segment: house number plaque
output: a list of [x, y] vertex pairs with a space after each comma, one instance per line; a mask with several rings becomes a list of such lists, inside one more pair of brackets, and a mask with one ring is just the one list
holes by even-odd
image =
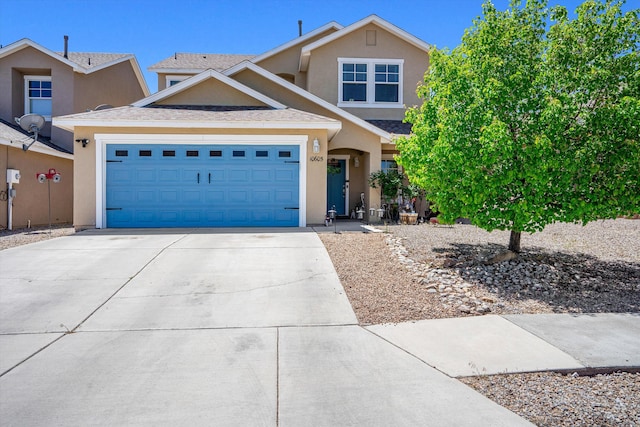
[[312, 156], [311, 158], [310, 156], [310, 161], [313, 162], [322, 162], [323, 160], [323, 156]]

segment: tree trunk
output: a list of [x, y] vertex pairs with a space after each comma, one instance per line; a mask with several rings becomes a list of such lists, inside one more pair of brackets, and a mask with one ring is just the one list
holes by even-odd
[[521, 232], [518, 232], [511, 230], [510, 235], [509, 246], [509, 250], [513, 252], [518, 253], [521, 251], [521, 243], [520, 245], [521, 237]]

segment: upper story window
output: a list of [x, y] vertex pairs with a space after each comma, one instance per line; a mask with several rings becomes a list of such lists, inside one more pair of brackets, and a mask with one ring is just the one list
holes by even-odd
[[25, 76], [25, 114], [38, 114], [43, 116], [47, 120], [51, 120], [52, 110], [52, 87], [51, 76]]
[[339, 58], [339, 97], [338, 106], [343, 107], [403, 107], [402, 96], [402, 70], [403, 60], [393, 59], [385, 59]]
[[167, 76], [166, 77], [166, 86], [167, 88], [177, 84], [192, 76], [182, 75], [169, 75]]

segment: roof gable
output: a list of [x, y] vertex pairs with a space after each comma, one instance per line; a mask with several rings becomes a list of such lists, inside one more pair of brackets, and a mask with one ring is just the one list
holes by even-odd
[[146, 95], [150, 93], [136, 58], [133, 54], [103, 53], [69, 52], [66, 59], [62, 53], [55, 52], [27, 38], [23, 38], [0, 49], [0, 59], [23, 49], [30, 47], [72, 68], [74, 72], [85, 74], [90, 74], [123, 62], [130, 61], [134, 72], [143, 91]]
[[245, 70], [250, 70], [278, 85], [285, 89], [295, 93], [300, 96], [335, 114], [343, 119], [347, 120], [360, 127], [380, 137], [383, 142], [387, 143], [392, 141], [392, 135], [385, 131], [348, 112], [285, 80], [262, 68], [252, 62], [245, 61], [225, 71], [225, 75], [232, 76]]
[[[284, 109], [286, 106], [214, 70], [206, 70], [177, 84], [156, 93], [132, 104], [135, 107], [143, 107], [155, 103], [160, 104], [167, 101], [174, 96], [174, 100], [181, 99], [177, 95], [190, 89], [209, 79], [213, 79], [249, 97], [254, 99], [267, 106], [277, 109]], [[183, 104], [185, 100], [180, 100]]]
[[300, 71], [306, 71], [308, 67], [311, 56], [313, 50], [330, 43], [351, 33], [369, 24], [374, 24], [384, 29], [410, 44], [427, 52], [432, 47], [427, 43], [383, 19], [375, 15], [371, 15], [334, 33], [307, 45], [302, 48], [300, 60]]
[[292, 47], [305, 42], [329, 30], [333, 30], [338, 31], [345, 27], [334, 21], [332, 21], [308, 33], [291, 40], [275, 48], [250, 59], [250, 62], [257, 63], [276, 55]]

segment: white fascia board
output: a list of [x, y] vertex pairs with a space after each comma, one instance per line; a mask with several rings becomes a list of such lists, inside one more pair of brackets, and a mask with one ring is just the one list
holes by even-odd
[[146, 70], [154, 72], [158, 74], [162, 73], [165, 74], [187, 74], [196, 75], [201, 73], [205, 70], [201, 68], [196, 69], [196, 68], [191, 69], [187, 68], [161, 68], [153, 69], [150, 67]]
[[281, 78], [249, 61], [245, 61], [225, 71], [225, 74], [231, 76], [245, 69], [249, 69], [257, 73], [263, 77], [311, 101], [345, 119], [377, 135], [381, 138], [381, 143], [386, 143], [391, 141], [392, 136], [387, 132], [344, 110]]
[[268, 58], [292, 47], [318, 35], [330, 29], [340, 30], [344, 27], [340, 24], [334, 21], [332, 21], [308, 33], [291, 40], [273, 49], [266, 52], [255, 57], [250, 59], [251, 62], [256, 63]]
[[88, 119], [64, 119], [54, 118], [54, 126], [73, 132], [75, 127], [104, 127], [143, 128], [169, 128], [214, 129], [287, 129], [314, 129], [341, 130], [341, 123], [335, 120], [327, 121], [315, 121], [311, 122], [301, 121], [221, 121], [217, 122], [207, 121], [141, 120], [110, 120]]
[[276, 109], [286, 109], [286, 105], [282, 104], [263, 94], [254, 90], [223, 74], [212, 69], [208, 69], [195, 76], [194, 76], [172, 86], [156, 93], [132, 104], [133, 107], [143, 107], [167, 98], [173, 95], [189, 88], [209, 78], [213, 78], [259, 101], [264, 103], [269, 106]]
[[366, 25], [373, 23], [395, 35], [418, 48], [428, 52], [432, 48], [429, 44], [383, 19], [375, 15], [371, 15], [336, 32], [312, 43], [303, 47], [301, 51], [300, 64], [300, 71], [306, 71], [308, 66], [312, 50], [331, 42], [348, 34]]
[[78, 72], [87, 73], [87, 70], [76, 63], [38, 44], [27, 38], [25, 38], [6, 46], [0, 49], [0, 58], [2, 58], [27, 47], [31, 47], [73, 68], [74, 71]]

